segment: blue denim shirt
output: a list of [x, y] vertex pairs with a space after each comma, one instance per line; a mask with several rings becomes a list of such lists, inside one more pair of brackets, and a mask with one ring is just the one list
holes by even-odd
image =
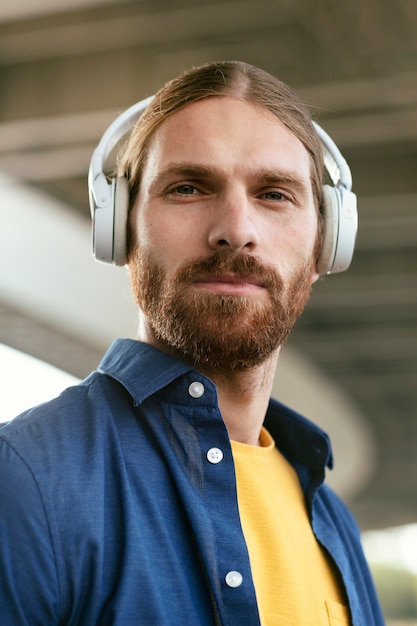
[[[214, 626], [259, 626], [259, 619], [248, 554], [239, 519], [233, 461], [229, 438], [218, 407], [216, 388], [211, 381], [187, 365], [145, 344], [130, 340], [116, 340], [97, 370], [79, 385], [68, 389], [56, 399], [28, 411], [0, 429], [0, 622], [2, 626]], [[276, 402], [271, 401], [265, 424], [287, 458], [296, 468], [310, 509], [313, 531], [335, 560], [345, 584], [354, 626], [382, 626], [383, 620], [360, 545], [356, 524], [340, 500], [322, 483], [326, 465], [332, 465], [329, 438], [310, 422]]]

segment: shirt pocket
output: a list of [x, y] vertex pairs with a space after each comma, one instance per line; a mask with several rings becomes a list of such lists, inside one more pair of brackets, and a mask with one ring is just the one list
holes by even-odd
[[334, 601], [329, 600], [325, 602], [327, 613], [329, 626], [351, 626], [352, 623], [350, 619], [350, 612], [348, 607], [339, 603]]

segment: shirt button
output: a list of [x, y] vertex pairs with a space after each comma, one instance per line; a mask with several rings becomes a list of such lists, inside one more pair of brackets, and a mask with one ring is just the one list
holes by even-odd
[[225, 581], [228, 586], [232, 588], [236, 588], [240, 586], [241, 585], [243, 581], [243, 577], [241, 573], [237, 571], [231, 571], [227, 573], [225, 577]]
[[204, 386], [201, 382], [197, 381], [190, 383], [188, 390], [190, 396], [194, 398], [199, 398], [203, 395], [205, 391]]
[[218, 448], [212, 447], [214, 448], [209, 449], [207, 453], [207, 458], [210, 463], [215, 464], [220, 463], [223, 459], [223, 451]]

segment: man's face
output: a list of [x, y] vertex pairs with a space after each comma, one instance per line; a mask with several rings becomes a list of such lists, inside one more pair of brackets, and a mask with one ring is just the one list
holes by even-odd
[[317, 231], [317, 214], [311, 189], [309, 156], [301, 142], [271, 113], [244, 102], [226, 97], [213, 97], [187, 106], [163, 122], [153, 137], [131, 221], [134, 244], [128, 261], [133, 291], [144, 317], [147, 341], [161, 348], [186, 357], [202, 368], [227, 370], [258, 365], [282, 345], [309, 297], [312, 282], [316, 279], [314, 253]]

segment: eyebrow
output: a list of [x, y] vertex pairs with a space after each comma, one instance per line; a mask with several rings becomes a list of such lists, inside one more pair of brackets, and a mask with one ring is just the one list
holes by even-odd
[[165, 169], [159, 172], [152, 178], [150, 186], [152, 188], [162, 182], [164, 178], [172, 176], [178, 176], [191, 179], [198, 178], [203, 178], [213, 176], [217, 175], [216, 174], [214, 169], [203, 165], [198, 164], [178, 163], [179, 164], [174, 163]]
[[298, 175], [288, 171], [274, 170], [260, 169], [255, 175], [255, 179], [265, 184], [275, 185], [276, 184], [285, 184], [297, 189], [302, 192], [308, 193], [311, 180], [309, 177], [307, 182]]
[[[174, 163], [154, 176], [149, 187], [153, 188], [162, 182], [164, 178], [172, 176], [180, 176], [189, 179], [216, 178], [222, 177], [221, 169], [201, 164], [179, 163]], [[268, 185], [274, 185], [285, 184], [303, 193], [308, 194], [311, 180], [305, 181], [295, 172], [286, 171], [263, 168], [256, 170], [250, 175], [253, 180]]]

